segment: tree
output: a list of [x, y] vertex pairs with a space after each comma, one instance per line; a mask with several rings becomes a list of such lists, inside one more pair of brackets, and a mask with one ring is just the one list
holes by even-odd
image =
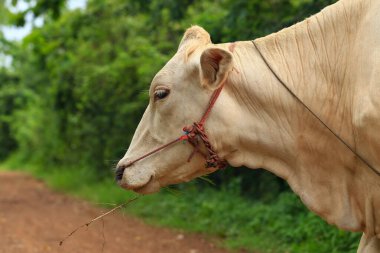
[[[11, 4], [14, 8], [20, 2], [26, 3], [29, 7], [24, 10], [13, 12], [9, 11], [5, 4], [5, 0], [0, 0], [3, 1], [2, 7], [8, 18], [7, 23], [10, 25], [14, 25], [20, 27], [25, 25], [26, 21], [26, 17], [28, 14], [32, 14], [33, 18], [42, 17], [46, 19], [51, 19], [55, 20], [59, 17], [64, 6], [65, 6], [66, 0], [11, 0]], [[1, 24], [1, 19], [0, 22]]]

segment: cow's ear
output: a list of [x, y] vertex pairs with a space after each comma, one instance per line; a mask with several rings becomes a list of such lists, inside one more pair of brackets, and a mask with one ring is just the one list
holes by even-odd
[[180, 51], [185, 48], [186, 49], [192, 51], [196, 48], [195, 47], [206, 45], [211, 43], [211, 41], [209, 33], [201, 27], [199, 26], [193, 26], [189, 28], [188, 28], [185, 33], [181, 41], [179, 46], [178, 51]]
[[232, 69], [233, 65], [232, 60], [232, 54], [225, 50], [218, 48], [207, 48], [202, 54], [200, 60], [200, 74], [201, 82], [202, 86], [206, 87], [212, 90], [219, 88], [221, 84], [225, 81], [228, 76], [228, 74]]

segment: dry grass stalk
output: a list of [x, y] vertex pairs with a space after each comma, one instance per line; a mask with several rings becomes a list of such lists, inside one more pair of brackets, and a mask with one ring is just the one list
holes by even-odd
[[100, 215], [86, 223], [80, 226], [75, 229], [70, 233], [62, 240], [58, 243], [61, 247], [65, 241], [72, 236], [79, 230], [82, 228], [87, 227], [93, 223], [94, 222], [116, 211], [117, 210], [122, 208], [126, 206], [132, 202], [138, 199], [141, 196], [137, 196], [133, 198], [124, 203], [119, 205], [108, 211]]

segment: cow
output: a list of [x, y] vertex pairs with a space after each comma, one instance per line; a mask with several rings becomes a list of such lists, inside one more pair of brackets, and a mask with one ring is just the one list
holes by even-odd
[[[251, 41], [213, 44], [207, 31], [198, 26], [192, 26], [185, 33], [175, 54], [155, 76], [150, 87], [150, 101], [134, 135], [128, 150], [117, 166], [117, 181], [121, 187], [145, 194], [157, 192], [163, 186], [185, 182], [217, 170], [221, 166], [204, 166], [208, 151], [214, 151], [217, 162], [223, 161], [234, 167], [263, 168], [286, 180], [307, 207], [329, 223], [345, 230], [363, 232], [358, 251], [362, 253], [380, 252], [380, 37], [380, 0], [341, 0], [305, 20], [271, 35]], [[210, 111], [201, 131], [207, 137], [205, 141], [211, 148], [193, 138], [190, 146], [172, 140], [187, 140], [190, 131], [181, 136], [182, 127], [199, 121], [207, 107]], [[219, 96], [210, 108], [210, 100], [215, 91], [220, 91]], [[172, 144], [154, 153], [145, 154], [169, 142]]]

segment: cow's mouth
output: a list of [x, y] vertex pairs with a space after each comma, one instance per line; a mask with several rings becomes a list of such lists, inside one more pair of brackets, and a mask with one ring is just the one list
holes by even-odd
[[153, 178], [153, 176], [150, 176], [149, 180], [143, 185], [135, 188], [130, 189], [133, 190], [137, 192], [140, 190], [144, 189], [146, 187], [152, 182]]
[[149, 194], [154, 193], [160, 190], [160, 185], [158, 181], [154, 180], [154, 178], [155, 177], [151, 176], [147, 183], [142, 186], [133, 189], [131, 189], [137, 193], [142, 194]]
[[127, 190], [131, 190], [139, 194], [148, 194], [153, 193], [159, 191], [160, 187], [160, 185], [158, 181], [154, 180], [154, 176], [152, 175], [147, 182], [142, 184], [136, 185], [130, 185], [124, 182], [123, 181], [123, 180], [118, 181], [119, 186]]

